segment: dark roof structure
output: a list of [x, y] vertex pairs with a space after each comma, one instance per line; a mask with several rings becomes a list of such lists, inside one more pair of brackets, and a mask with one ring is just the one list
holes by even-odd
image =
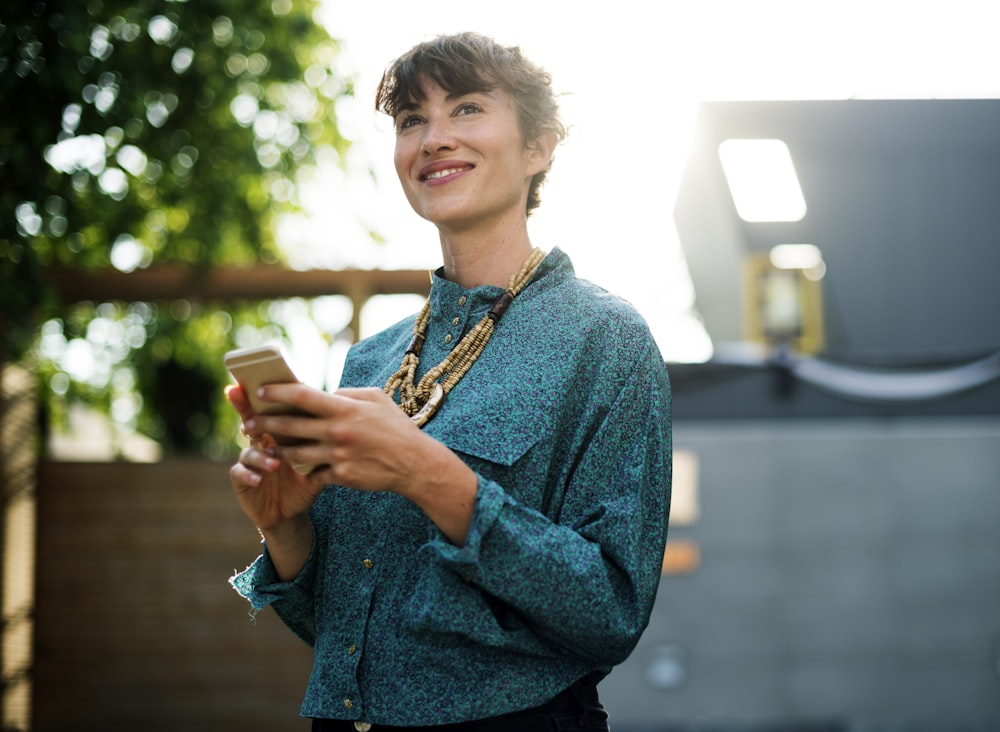
[[[891, 100], [716, 102], [701, 104], [689, 158], [679, 187], [674, 216], [706, 329], [716, 345], [716, 359], [706, 366], [675, 369], [683, 381], [730, 368], [779, 368], [794, 382], [807, 382], [836, 398], [876, 406], [926, 404], [996, 386], [1000, 375], [1000, 100]], [[772, 354], [764, 358], [742, 355], [734, 358], [728, 344], [743, 341], [743, 268], [747, 257], [785, 243], [810, 243], [820, 248], [826, 267], [822, 288], [824, 347], [814, 358]], [[719, 159], [719, 144], [730, 139], [781, 139], [789, 149], [806, 204], [805, 217], [795, 222], [746, 222], [738, 215]], [[993, 388], [984, 408], [995, 414], [1000, 406], [1000, 390]]]

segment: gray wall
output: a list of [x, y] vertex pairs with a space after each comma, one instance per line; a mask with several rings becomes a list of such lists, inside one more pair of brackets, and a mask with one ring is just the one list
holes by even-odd
[[[921, 724], [920, 729], [959, 729], [958, 723], [978, 723], [975, 729], [1000, 729], [1000, 417], [817, 420], [685, 421], [675, 425], [676, 448], [694, 451], [700, 461], [700, 520], [693, 526], [674, 529], [671, 537], [696, 540], [701, 550], [701, 566], [692, 575], [664, 578], [650, 626], [633, 656], [600, 685], [616, 730], [669, 728], [669, 723], [834, 720], [849, 726], [865, 723]], [[686, 681], [675, 689], [653, 689], [646, 676], [666, 643], [685, 653]]]

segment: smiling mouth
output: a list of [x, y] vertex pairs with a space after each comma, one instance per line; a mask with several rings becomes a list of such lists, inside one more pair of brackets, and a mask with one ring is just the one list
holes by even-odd
[[461, 167], [449, 168], [432, 172], [421, 176], [422, 181], [441, 179], [457, 173], [472, 169], [472, 165], [468, 167]]

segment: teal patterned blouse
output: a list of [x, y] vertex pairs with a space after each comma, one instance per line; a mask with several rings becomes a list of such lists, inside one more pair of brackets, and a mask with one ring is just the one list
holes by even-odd
[[[666, 536], [671, 480], [670, 388], [665, 366], [644, 321], [628, 303], [577, 277], [567, 256], [556, 248], [546, 257], [530, 285], [515, 298], [478, 361], [450, 393], [424, 430], [454, 450], [479, 476], [472, 526], [463, 547], [453, 546], [418, 508], [398, 495], [329, 486], [310, 509], [315, 538], [310, 557], [297, 579], [279, 583], [266, 552], [230, 582], [258, 610], [270, 604], [289, 628], [315, 648], [314, 664], [302, 709], [303, 716], [355, 720], [391, 725], [435, 725], [492, 716], [539, 705], [590, 672], [609, 670], [629, 655], [647, 624], [658, 585]], [[503, 290], [489, 285], [466, 291], [437, 272], [431, 290], [432, 316], [419, 368], [430, 369], [482, 317]], [[351, 348], [342, 380], [344, 386], [382, 386], [398, 366], [412, 334], [413, 317]]]

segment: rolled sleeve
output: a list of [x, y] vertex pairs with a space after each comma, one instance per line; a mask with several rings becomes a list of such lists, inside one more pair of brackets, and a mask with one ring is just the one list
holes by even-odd
[[[665, 369], [654, 348], [645, 363], [640, 363], [580, 453], [561, 501], [546, 514], [515, 499], [498, 483], [481, 477], [471, 527], [464, 547], [455, 546], [438, 534], [430, 543], [439, 561], [453, 572], [516, 609], [547, 640], [585, 659], [609, 666], [627, 657], [647, 624], [658, 586], [669, 511], [671, 478], [670, 391]], [[535, 449], [559, 451], [558, 441]]]
[[307, 561], [296, 577], [289, 581], [280, 581], [264, 543], [263, 553], [247, 568], [231, 577], [229, 581], [238, 594], [250, 602], [254, 614], [270, 605], [287, 626], [304, 641], [310, 645], [315, 644], [314, 593], [317, 562], [316, 555], [315, 541]]
[[472, 518], [464, 546], [458, 547], [450, 541], [436, 528], [430, 545], [443, 562], [453, 565], [457, 569], [462, 566], [469, 567], [478, 563], [484, 538], [498, 519], [505, 504], [510, 499], [500, 486], [479, 476]]

